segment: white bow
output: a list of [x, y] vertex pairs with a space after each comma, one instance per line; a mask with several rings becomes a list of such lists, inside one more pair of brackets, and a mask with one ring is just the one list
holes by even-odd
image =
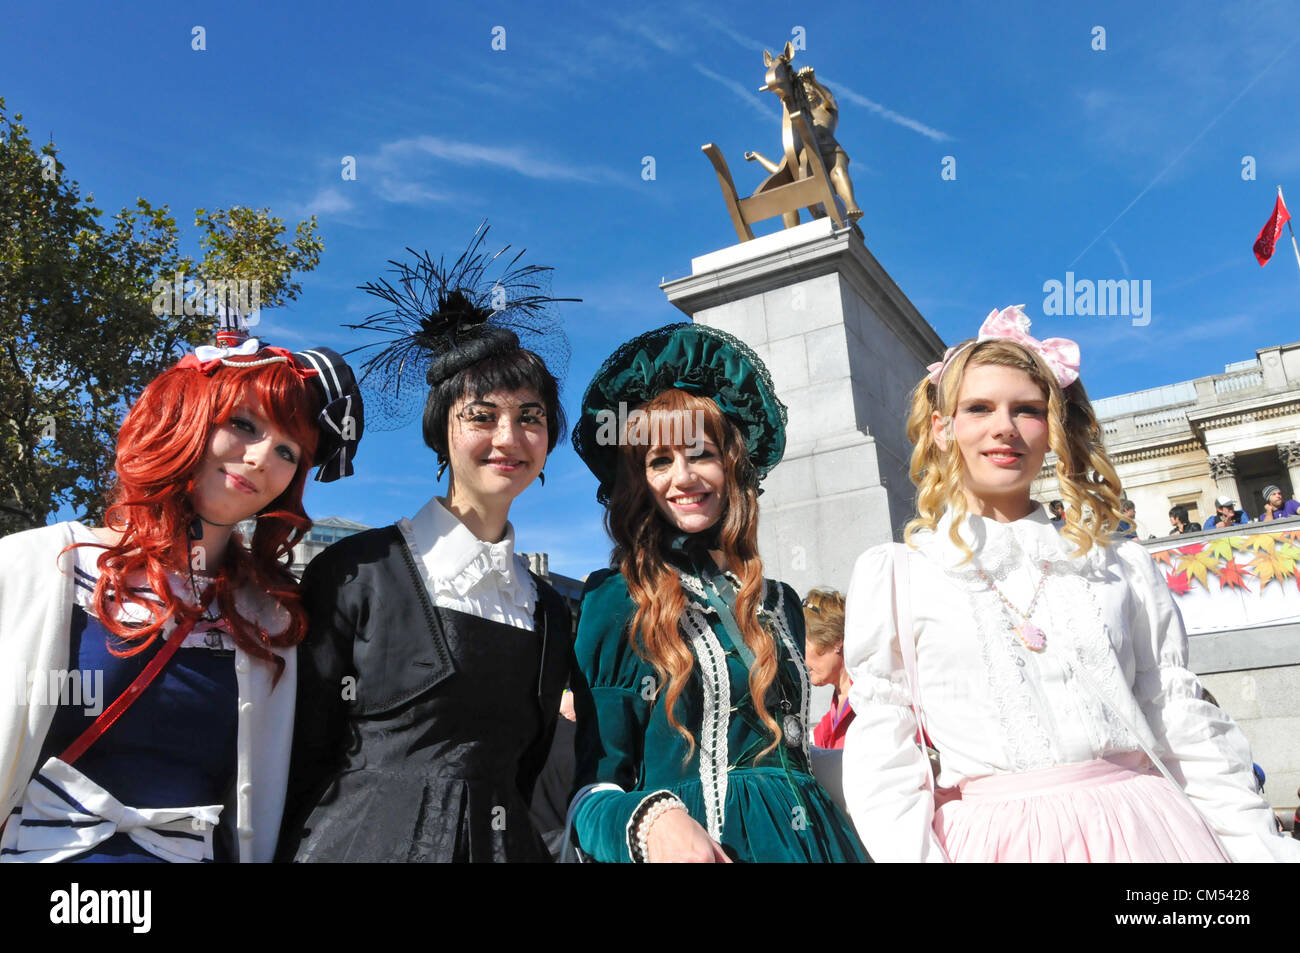
[[60, 759], [51, 757], [28, 785], [21, 815], [11, 815], [0, 844], [0, 862], [60, 862], [86, 852], [120, 832], [148, 852], [168, 862], [198, 862], [213, 859], [212, 833], [222, 809], [222, 805], [176, 808], [133, 808], [123, 805], [99, 785]]
[[220, 347], [208, 345], [202, 345], [195, 348], [195, 355], [199, 361], [205, 363], [212, 360], [221, 360], [233, 356], [254, 356], [260, 348], [260, 344], [258, 338], [248, 338], [238, 346], [231, 348]]

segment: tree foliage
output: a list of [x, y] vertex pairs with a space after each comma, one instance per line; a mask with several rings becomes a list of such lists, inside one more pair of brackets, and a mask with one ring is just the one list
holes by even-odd
[[187, 349], [211, 339], [213, 318], [199, 309], [182, 307], [180, 294], [174, 307], [158, 309], [155, 282], [173, 284], [178, 273], [191, 280], [240, 279], [259, 282], [261, 307], [273, 307], [297, 298], [301, 289], [294, 276], [314, 269], [322, 252], [314, 218], [297, 225], [292, 241], [285, 242], [285, 224], [266, 209], [197, 210], [195, 224], [201, 231], [199, 264], [180, 252], [180, 233], [166, 206], [156, 208], [143, 198], [106, 221], [59, 160], [53, 142], [34, 148], [18, 113], [10, 118], [0, 97], [0, 534], [42, 525], [62, 506], [72, 506], [79, 519], [96, 520], [101, 516], [110, 483], [117, 431], [124, 413], [150, 379]]

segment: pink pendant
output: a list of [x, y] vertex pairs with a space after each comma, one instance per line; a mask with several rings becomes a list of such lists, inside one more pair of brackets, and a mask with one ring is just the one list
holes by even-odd
[[1016, 626], [1014, 630], [1018, 636], [1028, 649], [1037, 652], [1044, 651], [1046, 644], [1045, 633], [1031, 622], [1027, 621], [1020, 626]]

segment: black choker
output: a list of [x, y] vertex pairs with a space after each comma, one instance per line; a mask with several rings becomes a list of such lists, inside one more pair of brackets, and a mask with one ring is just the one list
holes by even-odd
[[721, 549], [720, 530], [720, 520], [708, 529], [695, 533], [679, 533], [670, 540], [670, 551], [688, 564], [688, 568], [710, 568], [716, 571], [710, 551]]

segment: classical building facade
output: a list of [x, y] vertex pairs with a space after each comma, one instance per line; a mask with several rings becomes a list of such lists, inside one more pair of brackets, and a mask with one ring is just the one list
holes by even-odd
[[[1094, 406], [1102, 426], [1105, 444], [1117, 469], [1126, 496], [1135, 503], [1142, 538], [1169, 534], [1168, 512], [1174, 505], [1186, 505], [1193, 521], [1202, 523], [1213, 514], [1215, 497], [1230, 496], [1254, 520], [1263, 510], [1262, 490], [1270, 484], [1279, 486], [1288, 500], [1300, 487], [1300, 343], [1259, 349], [1256, 359], [1228, 365], [1222, 373], [1161, 387], [1095, 400]], [[1060, 497], [1052, 457], [1032, 489], [1036, 498], [1046, 502]]]

